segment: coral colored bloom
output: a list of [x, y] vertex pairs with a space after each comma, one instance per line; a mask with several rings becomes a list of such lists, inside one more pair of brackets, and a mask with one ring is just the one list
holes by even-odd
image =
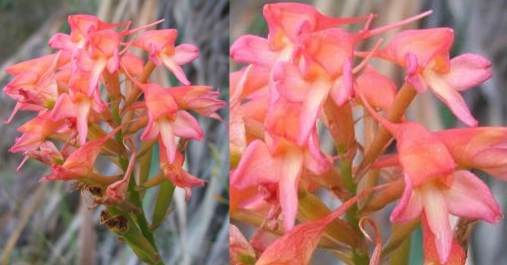
[[169, 91], [173, 97], [176, 103], [181, 109], [185, 109], [194, 111], [204, 116], [205, 116], [220, 120], [220, 116], [215, 112], [225, 106], [225, 102], [219, 99], [219, 91], [213, 91], [211, 87], [207, 86], [181, 86], [179, 87], [171, 87]]
[[64, 122], [60, 121], [56, 121], [52, 120], [48, 112], [43, 112], [39, 114], [39, 115], [25, 123], [17, 129], [19, 132], [23, 133], [20, 137], [16, 138], [16, 143], [8, 150], [11, 152], [28, 152], [37, 149], [40, 145], [44, 143], [49, 136], [66, 128]]
[[449, 214], [472, 219], [481, 219], [491, 223], [497, 222], [502, 216], [500, 208], [487, 186], [479, 178], [469, 171], [457, 169], [453, 158], [447, 147], [435, 134], [428, 131], [419, 124], [406, 122], [399, 124], [393, 124], [387, 121], [374, 112], [369, 105], [365, 104], [370, 113], [386, 127], [394, 136], [397, 142], [398, 157], [404, 176], [405, 188], [399, 203], [391, 215], [391, 221], [396, 223], [409, 221], [418, 218], [422, 215], [427, 219], [430, 230], [435, 236], [435, 244], [440, 262], [445, 264], [448, 260], [452, 245], [453, 234], [449, 220]]
[[229, 141], [231, 154], [239, 154], [243, 152], [246, 147], [248, 135], [246, 129], [247, 123], [251, 124], [255, 123], [262, 126], [267, 112], [269, 98], [268, 97], [268, 78], [269, 74], [268, 69], [251, 65], [236, 72], [230, 74], [230, 94]]
[[197, 58], [199, 54], [199, 50], [196, 46], [189, 44], [181, 44], [175, 47], [175, 42], [178, 34], [175, 29], [167, 29], [163, 30], [153, 30], [144, 32], [133, 42], [133, 46], [140, 47], [149, 53], [149, 59], [158, 65], [162, 63], [172, 72], [179, 81], [185, 85], [189, 85], [190, 83], [181, 67], [183, 65], [191, 62]]
[[294, 224], [297, 212], [298, 200], [297, 196], [302, 170], [305, 168], [317, 174], [324, 172], [329, 168], [330, 164], [327, 158], [322, 155], [316, 142], [316, 135], [314, 134], [309, 142], [308, 147], [302, 148], [285, 140], [279, 140], [275, 148], [270, 150], [267, 144], [259, 140], [255, 140], [250, 143], [244, 153], [236, 169], [231, 176], [231, 184], [240, 189], [252, 186], [277, 184], [278, 201], [282, 209], [284, 227], [286, 231], [291, 230]]
[[4, 93], [17, 101], [17, 105], [7, 121], [10, 122], [18, 110], [27, 110], [38, 111], [51, 108], [54, 104], [58, 95], [57, 83], [55, 79], [55, 71], [57, 67], [66, 61], [65, 56], [61, 56], [61, 53], [57, 53], [22, 62], [7, 68], [6, 71], [15, 77], [4, 89]]
[[128, 187], [131, 175], [134, 169], [135, 164], [136, 156], [135, 152], [133, 152], [130, 157], [128, 165], [123, 177], [123, 178], [109, 185], [106, 189], [106, 197], [109, 202], [119, 202], [125, 200], [126, 198]]
[[52, 174], [41, 178], [44, 180], [68, 180], [84, 178], [93, 173], [94, 165], [95, 161], [100, 153], [101, 150], [106, 141], [109, 140], [116, 131], [116, 129], [107, 135], [101, 138], [90, 141], [81, 146], [73, 152], [67, 157], [62, 165], [54, 165], [52, 169]]
[[186, 193], [186, 197], [190, 199], [191, 193], [191, 188], [198, 186], [203, 186], [206, 182], [192, 175], [183, 169], [184, 158], [185, 159], [184, 155], [177, 151], [176, 152], [176, 156], [174, 162], [169, 162], [166, 151], [164, 146], [161, 146], [160, 155], [160, 167], [163, 173], [174, 185], [184, 189]]
[[98, 86], [101, 76], [104, 71], [107, 71], [111, 74], [117, 71], [120, 65], [119, 48], [121, 39], [121, 35], [115, 31], [111, 30], [104, 30], [92, 33], [89, 37], [89, 46], [87, 50], [80, 50], [76, 52], [75, 58], [76, 62], [74, 62], [77, 71], [85, 71], [90, 73], [90, 78], [88, 85], [87, 95], [92, 96], [98, 90]]
[[483, 127], [479, 128], [467, 128], [451, 129], [437, 132], [437, 135], [447, 147], [459, 165], [466, 168], [472, 168], [481, 170], [491, 175], [499, 178], [503, 180], [507, 180], [507, 128], [501, 127]]
[[49, 45], [50, 47], [67, 51], [72, 52], [76, 49], [80, 49], [85, 47], [89, 40], [88, 38], [90, 34], [98, 31], [112, 29], [120, 24], [113, 24], [107, 23], [101, 20], [97, 17], [92, 15], [79, 14], [77, 15], [72, 15], [68, 17], [68, 22], [71, 30], [70, 35], [61, 33], [55, 33], [49, 41]]
[[468, 109], [464, 100], [458, 92], [474, 87], [490, 78], [492, 74], [491, 67], [491, 63], [486, 59], [478, 55], [472, 54], [464, 54], [449, 60], [450, 48], [454, 38], [453, 30], [449, 28], [432, 28], [434, 29], [412, 30], [408, 30], [397, 34], [380, 54], [380, 56], [396, 62], [406, 68], [407, 74], [406, 80], [412, 84], [419, 92], [425, 91], [427, 87], [449, 107], [456, 117], [466, 124], [473, 127], [477, 125], [477, 121], [473, 117]]
[[156, 84], [147, 84], [142, 86], [145, 97], [145, 102], [148, 114], [148, 124], [141, 137], [142, 140], [151, 140], [160, 137], [162, 143], [166, 149], [166, 153], [169, 163], [174, 163], [176, 160], [176, 137], [182, 137], [188, 139], [200, 140], [203, 136], [203, 132], [197, 120], [189, 113], [180, 109], [173, 97], [169, 89], [165, 89]]
[[230, 50], [231, 58], [238, 62], [271, 67], [276, 61], [280, 60], [285, 61], [291, 58], [293, 52], [298, 44], [301, 35], [319, 31], [324, 29], [346, 24], [356, 23], [365, 20], [364, 18], [336, 18], [325, 16], [309, 5], [297, 3], [276, 3], [264, 5], [263, 13], [268, 25], [269, 34], [267, 39], [261, 37], [250, 35], [245, 35], [237, 39], [232, 45]]
[[77, 127], [79, 144], [85, 144], [88, 132], [88, 123], [91, 119], [92, 116], [103, 112], [107, 105], [103, 102], [98, 93], [94, 93], [91, 98], [87, 93], [89, 75], [85, 73], [81, 73], [79, 76], [75, 75], [76, 80], [73, 80], [70, 86], [69, 94], [65, 93], [60, 95], [54, 107], [51, 112], [51, 118], [55, 120], [70, 119], [75, 120]]

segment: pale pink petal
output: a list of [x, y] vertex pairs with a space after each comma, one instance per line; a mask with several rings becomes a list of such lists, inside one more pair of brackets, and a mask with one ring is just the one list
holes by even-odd
[[451, 186], [448, 190], [444, 190], [444, 194], [450, 213], [457, 216], [473, 219], [481, 219], [491, 223], [495, 223], [499, 221], [502, 216], [500, 208], [486, 184], [482, 182], [479, 178], [469, 171], [462, 170], [454, 173], [454, 177]]
[[342, 76], [336, 80], [332, 87], [330, 92], [332, 98], [337, 105], [341, 106], [347, 102], [353, 95], [353, 91], [352, 68], [352, 63], [350, 59], [349, 59], [344, 62], [343, 67]]
[[194, 60], [199, 56], [199, 49], [197, 46], [190, 44], [182, 44], [175, 47], [175, 52], [172, 58], [177, 65], [183, 65], [193, 61]]
[[450, 28], [433, 28], [429, 29], [406, 30], [396, 34], [390, 42], [387, 48], [383, 51], [388, 58], [393, 60], [406, 67], [406, 56], [410, 53], [414, 55], [417, 59], [418, 63], [421, 67], [425, 67], [429, 62], [433, 60], [438, 56], [442, 56], [444, 61], [448, 55], [450, 48], [454, 39], [454, 31]]
[[159, 127], [156, 122], [155, 122], [150, 119], [149, 120], [147, 126], [144, 130], [141, 136], [141, 140], [145, 141], [154, 139], [158, 136], [160, 132]]
[[298, 209], [298, 192], [299, 180], [301, 173], [303, 162], [302, 154], [298, 152], [287, 152], [284, 157], [281, 166], [279, 189], [279, 199], [283, 215], [283, 222], [285, 231], [290, 231], [294, 225]]
[[195, 118], [189, 113], [185, 111], [178, 111], [176, 114], [176, 118], [171, 123], [174, 133], [177, 136], [190, 139], [200, 140], [203, 138], [204, 134], [199, 124]]
[[[433, 264], [434, 265], [441, 264], [436, 245], [435, 244], [435, 237], [431, 231], [428, 224], [427, 217], [421, 218], [421, 223], [423, 234], [424, 264], [427, 265]], [[466, 253], [465, 253], [457, 240], [454, 239], [448, 260], [444, 265], [466, 265]]]
[[453, 88], [448, 85], [442, 77], [430, 71], [429, 72], [425, 72], [424, 76], [430, 87], [437, 97], [439, 97], [450, 109], [457, 118], [467, 125], [471, 127], [475, 127], [478, 125], [478, 121], [473, 117], [468, 108], [465, 101], [461, 95]]
[[61, 94], [57, 100], [54, 107], [53, 108], [50, 115], [50, 118], [54, 120], [58, 120], [63, 119], [69, 117], [75, 117], [77, 114], [77, 108], [75, 104], [73, 103], [68, 94]]
[[275, 82], [275, 86], [279, 94], [284, 96], [287, 100], [295, 102], [300, 102], [304, 101], [307, 95], [311, 95], [310, 91], [313, 91], [313, 87], [311, 83], [305, 81], [302, 75], [297, 66], [285, 62], [281, 62], [276, 64], [273, 68], [273, 79]]
[[457, 90], [462, 91], [479, 85], [490, 78], [492, 75], [491, 62], [487, 59], [479, 55], [473, 54], [463, 54], [452, 59], [451, 59], [450, 63], [451, 65], [450, 72], [444, 75], [443, 78], [449, 85], [451, 87]]
[[72, 43], [71, 36], [66, 34], [60, 33], [55, 33], [50, 39], [48, 43], [50, 47], [56, 49], [60, 49], [68, 51], [72, 51], [76, 48], [78, 47], [77, 43], [73, 42]]
[[190, 85], [190, 81], [187, 78], [181, 66], [176, 63], [172, 57], [168, 57], [163, 55], [160, 59], [161, 59], [163, 64], [170, 70], [179, 81], [185, 85]]
[[401, 198], [398, 204], [391, 214], [390, 218], [391, 222], [396, 223], [402, 223], [407, 222], [413, 220], [417, 218], [421, 215], [423, 208], [422, 199], [420, 195], [415, 191], [413, 189], [411, 181], [411, 178], [405, 175], [405, 187]]
[[175, 136], [174, 133], [172, 125], [167, 121], [159, 121], [158, 124], [160, 128], [160, 135], [162, 143], [166, 149], [166, 153], [169, 163], [174, 163], [176, 156], [177, 149]]
[[307, 143], [307, 147], [309, 147], [305, 150], [304, 159], [304, 163], [305, 167], [315, 174], [319, 175], [325, 173], [330, 168], [331, 164], [331, 160], [325, 155], [321, 152], [320, 147], [319, 140], [316, 127], [314, 127], [310, 135]]
[[86, 141], [86, 140], [88, 132], [88, 117], [90, 110], [90, 103], [88, 102], [84, 102], [77, 105], [77, 126], [79, 137], [79, 142], [82, 146]]
[[428, 184], [421, 193], [423, 200], [425, 217], [427, 218], [429, 228], [435, 237], [434, 240], [438, 255], [441, 263], [445, 264], [449, 257], [453, 239], [453, 232], [449, 220], [449, 213], [447, 207], [446, 201], [444, 196], [438, 188]]
[[231, 185], [237, 186], [239, 188], [243, 188], [264, 183], [276, 183], [279, 179], [279, 170], [277, 161], [273, 159], [266, 144], [259, 140], [253, 140], [247, 147], [241, 158], [241, 159], [237, 167], [231, 175]]
[[323, 103], [327, 98], [330, 87], [317, 85], [311, 88], [311, 92], [307, 94], [307, 96], [302, 105], [300, 116], [298, 142], [299, 145], [304, 145], [306, 142], [312, 130], [316, 125], [316, 124], [321, 112], [321, 108]]
[[237, 62], [242, 63], [246, 63], [260, 65], [270, 66], [275, 62], [278, 55], [270, 49], [269, 45], [268, 40], [261, 37], [256, 36], [252, 35], [243, 35], [236, 40], [232, 45], [230, 49], [230, 54], [231, 58]]
[[88, 88], [87, 95], [90, 96], [94, 93], [96, 89], [98, 89], [99, 82], [102, 72], [106, 69], [107, 65], [107, 61], [103, 60], [102, 60], [93, 64], [93, 68], [91, 74], [89, 82], [89, 86]]

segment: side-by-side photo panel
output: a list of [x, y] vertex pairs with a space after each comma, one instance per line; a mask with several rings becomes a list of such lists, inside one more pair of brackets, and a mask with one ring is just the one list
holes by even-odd
[[504, 39], [507, 23], [504, 17], [507, 5], [500, 1], [343, 1], [322, 0], [294, 1], [231, 1], [230, 52], [230, 117], [229, 121], [230, 175], [230, 264], [350, 265], [467, 264], [493, 265], [507, 263], [505, 224], [502, 211], [506, 204], [507, 157], [506, 96], [507, 45]]
[[182, 1], [150, 0], [72, 1], [68, 0], [16, 1], [0, 1], [0, 58], [2, 87], [0, 113], [1, 150], [0, 175], [0, 264], [89, 265], [130, 265], [143, 264], [220, 265], [229, 263], [228, 210], [228, 100], [229, 0], [204, 0]]

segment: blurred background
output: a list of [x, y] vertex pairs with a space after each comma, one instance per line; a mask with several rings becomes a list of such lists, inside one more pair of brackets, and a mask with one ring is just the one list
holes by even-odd
[[[310, 1], [292, 1], [312, 4], [325, 14], [336, 16], [349, 16], [366, 15], [373, 12], [379, 15], [374, 21], [374, 26], [394, 22], [429, 9], [433, 9], [433, 15], [417, 24], [413, 23], [403, 28], [416, 27], [421, 28], [447, 26], [455, 29], [455, 41], [452, 52], [452, 56], [467, 52], [479, 53], [489, 58], [494, 63], [494, 73], [493, 78], [477, 88], [467, 91], [464, 95], [475, 117], [480, 120], [480, 125], [498, 126], [507, 124], [507, 0], [491, 0], [477, 1], [471, 0], [451, 1], [429, 0], [314, 0]], [[507, 220], [505, 219], [499, 223], [492, 225], [481, 222], [475, 226], [472, 235], [468, 264], [485, 265], [507, 264]], [[231, 2], [231, 43], [240, 35], [247, 33], [266, 36], [267, 29], [262, 14], [262, 6], [266, 3], [282, 1], [262, 1], [236, 0]], [[409, 118], [418, 120], [433, 130], [452, 127], [462, 127], [462, 123], [457, 123], [453, 116], [430, 92], [418, 97], [409, 110]], [[507, 184], [490, 177], [482, 178], [489, 184], [505, 212], [507, 208]], [[421, 232], [417, 230], [412, 239], [411, 264], [422, 264]], [[399, 69], [374, 59], [373, 64], [382, 72], [390, 76], [400, 85], [403, 77]], [[314, 258], [312, 264], [339, 264], [335, 259], [319, 252]], [[392, 208], [392, 204], [378, 218], [387, 225], [388, 214]], [[397, 31], [394, 30], [382, 36], [387, 40]], [[372, 43], [367, 43], [364, 48], [372, 47]]]
[[[47, 169], [36, 162], [28, 162], [19, 173], [14, 170], [23, 157], [7, 152], [18, 135], [16, 128], [32, 117], [33, 113], [21, 112], [10, 125], [0, 124], [0, 219], [0, 265], [15, 264], [45, 265], [70, 264], [92, 265], [99, 264], [135, 265], [140, 263], [130, 249], [102, 226], [97, 223], [100, 209], [90, 209], [86, 200], [67, 183], [39, 183], [39, 178], [47, 173]], [[50, 53], [47, 43], [50, 36], [58, 31], [69, 32], [66, 18], [69, 14], [80, 13], [96, 14], [105, 21], [114, 22], [132, 20], [134, 27], [164, 18], [160, 28], [178, 28], [180, 41], [198, 45], [201, 51], [199, 59], [185, 66], [185, 71], [193, 84], [208, 84], [221, 91], [222, 99], [227, 100], [228, 83], [229, 5], [227, 0], [38, 0], [0, 0], [0, 83], [3, 87], [10, 80], [3, 68], [18, 62]], [[166, 264], [190, 265], [194, 264], [219, 265], [228, 264], [228, 228], [227, 205], [228, 173], [227, 130], [225, 124], [202, 118], [201, 124], [207, 133], [204, 141], [191, 144], [187, 155], [188, 167], [193, 175], [207, 180], [205, 187], [193, 189], [192, 200], [185, 202], [181, 193], [174, 198], [171, 212], [165, 223], [155, 231], [157, 243]], [[14, 106], [14, 101], [0, 93], [0, 120], [5, 120]], [[166, 85], [170, 84], [169, 71], [156, 71], [151, 79]], [[151, 216], [155, 190], [150, 191], [145, 198], [147, 216]], [[219, 113], [227, 120], [227, 111], [223, 110]]]

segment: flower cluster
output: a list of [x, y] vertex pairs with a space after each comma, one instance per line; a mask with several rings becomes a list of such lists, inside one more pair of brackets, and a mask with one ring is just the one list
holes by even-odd
[[[11, 152], [24, 154], [25, 160], [31, 157], [51, 167], [51, 173], [42, 180], [76, 181], [79, 187], [88, 187], [92, 192], [95, 202], [119, 208], [140, 207], [138, 190], [167, 182], [186, 190], [189, 196], [191, 187], [203, 185], [204, 181], [189, 174], [183, 167], [187, 140], [202, 140], [204, 133], [197, 120], [190, 112], [213, 118], [221, 119], [215, 112], [226, 104], [218, 98], [219, 94], [209, 86], [191, 85], [181, 66], [195, 60], [199, 54], [199, 48], [190, 44], [175, 45], [179, 33], [174, 29], [146, 30], [162, 21], [134, 29], [130, 28], [131, 23], [109, 24], [92, 15], [70, 15], [68, 19], [70, 34], [56, 33], [49, 41], [49, 47], [56, 49], [55, 53], [13, 65], [5, 69], [14, 78], [4, 89], [5, 93], [18, 102], [7, 123], [11, 121], [17, 111], [29, 111], [36, 112], [35, 116], [17, 129], [22, 134], [11, 148]], [[158, 65], [168, 69], [183, 85], [175, 87], [164, 87], [148, 80], [151, 74]], [[94, 164], [100, 154], [124, 171], [119, 176], [103, 176]], [[153, 179], [146, 180], [151, 161], [152, 148], [158, 142], [160, 146], [160, 174]], [[141, 166], [140, 177], [131, 178], [137, 163]], [[136, 137], [142, 129], [140, 146], [136, 146]], [[147, 53], [147, 62], [143, 57], [143, 52]], [[137, 198], [134, 202], [130, 198]]]
[[[232, 60], [246, 66], [231, 74], [230, 92], [231, 214], [233, 219], [255, 225], [260, 229], [249, 242], [235, 226], [231, 228], [231, 255], [234, 264], [308, 264], [313, 250], [318, 246], [334, 249], [343, 258], [355, 264], [379, 264], [382, 242], [378, 233], [375, 251], [369, 256], [366, 224], [378, 229], [370, 214], [399, 198], [390, 220], [395, 226], [420, 221], [424, 232], [425, 259], [433, 264], [463, 264], [466, 255], [450, 222], [450, 217], [455, 216], [465, 220], [483, 220], [493, 223], [502, 218], [501, 210], [488, 188], [471, 170], [478, 170], [503, 179], [507, 177], [507, 128], [493, 127], [479, 127], [459, 92], [475, 87], [491, 77], [491, 62], [475, 53], [449, 58], [454, 35], [451, 28], [435, 28], [400, 31], [386, 43], [380, 38], [369, 51], [360, 50], [367, 41], [385, 32], [429, 15], [431, 11], [385, 26], [370, 28], [375, 16], [336, 18], [323, 15], [311, 6], [297, 3], [279, 3], [264, 5], [263, 14], [268, 26], [267, 38], [244, 34], [234, 42], [230, 51]], [[438, 97], [467, 128], [432, 132], [421, 125], [404, 117], [407, 107], [416, 96], [429, 90]], [[374, 58], [395, 64], [406, 72], [403, 84], [398, 90], [395, 82], [379, 72], [368, 62]], [[326, 188], [345, 204], [332, 213], [313, 193]], [[321, 151], [319, 133], [325, 128], [333, 138], [337, 153], [327, 154]], [[372, 139], [362, 140], [358, 137], [355, 124], [364, 121], [366, 129], [372, 123], [380, 125]], [[396, 153], [383, 154], [392, 137], [396, 142]], [[360, 30], [350, 31], [343, 27], [348, 24], [361, 24]], [[267, 232], [284, 234], [277, 239]], [[353, 114], [363, 111], [360, 120]], [[364, 183], [380, 183], [374, 188]], [[346, 219], [338, 218], [347, 211]], [[332, 242], [342, 243], [337, 248]]]

